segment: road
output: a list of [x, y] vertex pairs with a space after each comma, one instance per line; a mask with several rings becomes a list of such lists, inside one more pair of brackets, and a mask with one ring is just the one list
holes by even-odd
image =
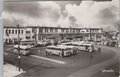
[[[112, 50], [107, 47], [101, 47], [102, 49], [102, 53], [100, 53], [94, 54], [93, 59], [92, 57], [91, 59], [89, 54], [84, 52], [80, 52], [79, 54], [67, 57], [64, 57], [62, 58], [58, 56], [53, 55], [49, 56], [45, 56], [45, 49], [44, 47], [40, 48], [42, 47], [38, 47], [36, 48], [32, 48], [31, 50], [31, 54], [33, 55], [27, 56], [22, 56], [21, 61], [21, 68], [26, 71], [26, 73], [16, 76], [19, 77], [65, 77], [70, 76], [75, 73], [79, 71], [87, 68], [91, 66], [93, 66], [97, 64], [99, 64], [113, 58], [116, 54], [117, 53], [113, 50], [117, 48], [113, 48]], [[12, 64], [16, 65], [16, 61], [15, 60], [17, 57], [17, 55], [11, 52], [14, 49], [11, 47], [5, 47], [5, 53], [6, 53], [8, 54], [4, 56], [5, 61], [6, 61]], [[101, 68], [102, 70], [102, 67]]]

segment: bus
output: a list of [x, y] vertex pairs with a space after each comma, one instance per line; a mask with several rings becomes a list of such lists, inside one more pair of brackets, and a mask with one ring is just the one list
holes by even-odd
[[[30, 47], [29, 47], [25, 45], [21, 45], [19, 46], [20, 52], [20, 54], [23, 55], [29, 55], [30, 53]], [[15, 45], [14, 48], [13, 52], [17, 54], [19, 53], [18, 49], [18, 45]]]
[[46, 55], [54, 55], [52, 54], [57, 55], [61, 56], [59, 57], [70, 56], [71, 49], [67, 47], [61, 46], [47, 46], [46, 51]]
[[30, 47], [30, 48], [35, 47], [36, 43], [35, 40], [21, 40], [20, 43], [22, 45], [26, 45]]
[[78, 52], [79, 51], [92, 52], [97, 52], [101, 53], [101, 48], [99, 47], [97, 47], [91, 44], [82, 44], [80, 45], [76, 44], [72, 44], [78, 48]]
[[68, 48], [72, 50], [70, 50], [71, 53], [69, 54], [74, 55], [78, 53], [78, 48], [77, 47], [72, 45], [72, 43], [65, 43], [58, 46], [63, 46]]

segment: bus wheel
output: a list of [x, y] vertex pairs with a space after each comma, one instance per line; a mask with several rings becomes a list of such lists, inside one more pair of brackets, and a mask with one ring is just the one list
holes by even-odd
[[69, 52], [68, 55], [69, 56], [73, 53]]
[[49, 51], [49, 55], [52, 55], [51, 51], [50, 53]]

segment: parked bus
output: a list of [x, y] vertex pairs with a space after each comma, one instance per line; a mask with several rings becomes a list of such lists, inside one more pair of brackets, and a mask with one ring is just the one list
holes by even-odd
[[[25, 45], [21, 45], [19, 46], [20, 52], [20, 54], [23, 55], [29, 55], [30, 53], [30, 47], [29, 47]], [[18, 45], [15, 45], [14, 48], [13, 52], [17, 54], [19, 53], [18, 49]]]
[[30, 47], [31, 49], [31, 47], [35, 47], [36, 45], [36, 44], [35, 40], [21, 40], [20, 43], [22, 45], [26, 45]]
[[59, 55], [60, 57], [69, 56], [70, 56], [71, 49], [63, 46], [47, 46], [46, 51], [46, 55], [50, 55], [54, 54], [55, 55]]
[[101, 48], [99, 47], [97, 47], [91, 44], [81, 44], [83, 45], [72, 44], [77, 47], [79, 51], [94, 52], [98, 52], [101, 53]]
[[59, 46], [63, 46], [71, 49], [71, 55], [74, 55], [78, 53], [78, 48], [75, 46], [71, 44], [73, 43], [70, 42], [68, 43], [63, 43]]

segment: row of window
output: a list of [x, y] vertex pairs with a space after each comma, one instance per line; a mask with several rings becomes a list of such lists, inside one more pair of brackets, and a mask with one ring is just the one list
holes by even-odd
[[[19, 34], [17, 33], [21, 34], [24, 34], [24, 30], [5, 30], [5, 33], [8, 34]], [[31, 31], [26, 31], [27, 34], [31, 33], [29, 32]]]
[[[62, 32], [70, 33], [68, 32], [73, 33], [78, 33], [82, 32], [80, 33], [86, 32], [90, 32], [90, 30], [88, 29], [84, 30], [76, 29], [78, 30], [74, 30], [70, 29], [72, 30], [66, 29], [61, 29], [61, 33]], [[22, 34], [24, 33], [24, 30], [6, 30], [6, 34], [19, 34], [17, 33]], [[58, 29], [54, 29], [53, 28], [49, 29], [39, 29], [40, 34], [42, 32], [58, 32]], [[91, 32], [99, 32], [99, 30], [91, 30]], [[30, 33], [30, 31], [26, 31], [26, 33]]]
[[62, 49], [64, 48], [59, 48], [51, 47], [46, 48], [52, 50], [58, 50], [60, 51], [63, 50], [61, 51], [70, 50], [70, 48]]
[[[58, 29], [49, 29], [51, 30], [47, 29], [42, 30], [44, 29], [39, 29], [41, 33], [42, 32], [58, 32]], [[65, 33], [72, 32], [74, 33], [75, 32], [80, 32], [80, 30], [70, 30], [70, 31], [67, 29], [61, 29], [61, 32], [67, 32]]]
[[[68, 33], [69, 32], [74, 33], [78, 33], [83, 32], [81, 33], [86, 32], [90, 32], [90, 30], [89, 29], [83, 30], [79, 29], [75, 30], [71, 29], [61, 29], [60, 32], [64, 32]], [[58, 29], [52, 29], [54, 28], [48, 29], [49, 28], [41, 29], [40, 27], [40, 30], [39, 28], [40, 32], [58, 32]], [[99, 32], [99, 30], [91, 30], [91, 32]]]
[[8, 34], [19, 34], [17, 33], [22, 34], [25, 32], [22, 30], [5, 30], [5, 33]]

